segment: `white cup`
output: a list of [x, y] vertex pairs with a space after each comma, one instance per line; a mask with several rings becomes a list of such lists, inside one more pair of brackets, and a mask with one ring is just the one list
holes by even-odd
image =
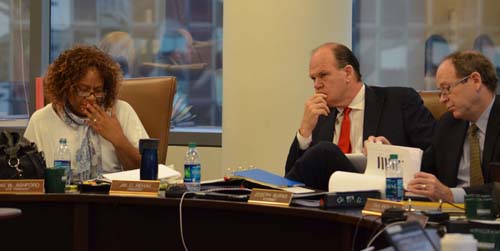
[[441, 251], [476, 251], [477, 249], [477, 240], [470, 234], [453, 234], [447, 233], [441, 240]]

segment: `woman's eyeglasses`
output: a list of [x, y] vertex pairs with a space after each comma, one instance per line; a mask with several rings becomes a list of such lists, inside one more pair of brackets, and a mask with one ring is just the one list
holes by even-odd
[[97, 98], [103, 98], [106, 94], [106, 92], [102, 90], [82, 90], [78, 87], [75, 87], [76, 93], [78, 96], [87, 98], [88, 97], [91, 95], [93, 95]]

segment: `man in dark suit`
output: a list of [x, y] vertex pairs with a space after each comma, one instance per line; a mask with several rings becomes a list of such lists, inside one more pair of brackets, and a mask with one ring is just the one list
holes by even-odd
[[440, 102], [447, 106], [448, 111], [440, 120], [431, 145], [423, 155], [421, 172], [417, 173], [412, 181], [408, 185], [408, 191], [426, 196], [433, 200], [442, 199], [446, 201], [463, 202], [465, 193], [490, 193], [492, 179], [490, 175], [489, 162], [500, 161], [500, 100], [496, 99], [497, 77], [494, 65], [483, 55], [478, 52], [470, 51], [460, 51], [447, 56], [439, 66], [436, 77], [436, 86], [441, 90]]
[[332, 173], [339, 170], [344, 171], [359, 172], [364, 170], [356, 170], [344, 153], [361, 153], [363, 149], [363, 140], [372, 135], [380, 135], [386, 137], [370, 137], [371, 141], [380, 141], [397, 145], [417, 147], [424, 149], [429, 146], [435, 125], [435, 121], [431, 114], [425, 107], [419, 95], [412, 88], [396, 87], [370, 87], [363, 84], [359, 68], [359, 63], [353, 54], [346, 46], [336, 43], [326, 43], [313, 51], [310, 62], [309, 74], [314, 83], [315, 94], [306, 102], [303, 118], [299, 129], [290, 149], [286, 164], [286, 177], [303, 182], [308, 186], [326, 190], [328, 186], [328, 181]]

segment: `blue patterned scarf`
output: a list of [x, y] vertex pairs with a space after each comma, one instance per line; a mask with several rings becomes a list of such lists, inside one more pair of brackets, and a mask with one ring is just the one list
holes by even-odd
[[76, 164], [77, 172], [82, 172], [82, 180], [98, 178], [102, 175], [102, 159], [100, 139], [99, 135], [85, 123], [85, 119], [78, 116], [71, 112], [68, 104], [65, 104], [63, 111], [59, 113], [62, 119], [67, 125], [76, 130], [78, 137], [81, 141], [80, 145], [76, 151]]

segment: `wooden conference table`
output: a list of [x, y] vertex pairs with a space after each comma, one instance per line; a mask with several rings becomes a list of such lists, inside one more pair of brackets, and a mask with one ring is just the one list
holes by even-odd
[[[22, 216], [0, 221], [0, 250], [184, 250], [181, 240], [179, 222], [179, 199], [164, 198], [130, 197], [83, 194], [47, 194], [43, 195], [0, 195], [0, 207], [14, 207], [22, 210]], [[248, 204], [244, 202], [232, 202], [196, 199], [185, 199], [183, 203], [182, 217], [185, 242], [189, 250], [319, 250], [324, 248], [328, 250], [351, 250], [355, 228], [359, 226], [356, 236], [356, 249], [366, 246], [369, 238], [380, 224], [372, 218], [361, 218], [360, 210], [327, 210], [296, 207], [274, 207]]]

